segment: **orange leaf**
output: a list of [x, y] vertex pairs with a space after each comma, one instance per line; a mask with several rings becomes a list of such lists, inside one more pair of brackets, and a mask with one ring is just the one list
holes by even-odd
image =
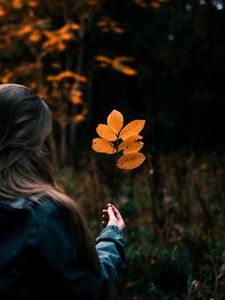
[[127, 154], [139, 152], [138, 151], [143, 147], [144, 143], [142, 142], [134, 142], [129, 144], [125, 147], [125, 148], [123, 152], [123, 154]]
[[113, 110], [109, 115], [107, 119], [107, 123], [109, 127], [113, 130], [116, 134], [117, 136], [119, 132], [123, 126], [123, 116], [119, 111], [115, 110]]
[[96, 131], [100, 137], [108, 141], [115, 141], [117, 140], [117, 136], [116, 135], [113, 131], [108, 125], [104, 124], [99, 124], [96, 129]]
[[128, 170], [136, 168], [142, 164], [144, 162], [145, 158], [144, 154], [137, 152], [139, 153], [134, 153], [122, 155], [117, 162], [117, 167], [120, 169], [124, 169]]
[[145, 124], [145, 120], [134, 120], [127, 124], [121, 131], [119, 136], [123, 141], [131, 136], [138, 135], [143, 128]]
[[92, 149], [97, 152], [101, 153], [112, 154], [116, 153], [116, 149], [114, 147], [113, 143], [105, 140], [106, 139], [99, 138], [95, 138], [94, 140], [93, 138], [92, 145]]
[[119, 146], [118, 149], [118, 151], [124, 150], [128, 145], [143, 138], [142, 136], [138, 135], [134, 135], [132, 136], [131, 136], [123, 141]]

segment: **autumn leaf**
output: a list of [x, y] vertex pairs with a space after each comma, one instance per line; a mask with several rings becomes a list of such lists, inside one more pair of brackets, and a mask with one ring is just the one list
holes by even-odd
[[123, 154], [135, 153], [137, 152], [143, 147], [144, 143], [142, 142], [134, 142], [129, 144], [128, 144], [123, 151]]
[[118, 135], [119, 132], [123, 126], [123, 116], [119, 111], [115, 110], [113, 110], [109, 115], [107, 119], [107, 123], [109, 127], [113, 130], [116, 135]]
[[96, 131], [100, 137], [108, 141], [115, 141], [117, 140], [117, 136], [116, 135], [113, 131], [108, 125], [104, 124], [99, 124], [96, 129]]
[[[107, 124], [100, 124], [97, 126], [96, 131], [100, 138], [93, 139], [92, 144], [92, 149], [97, 152], [111, 154], [116, 154], [116, 168], [123, 169], [133, 169], [141, 165], [145, 159], [145, 155], [138, 151], [143, 147], [144, 143], [140, 141], [143, 137], [139, 133], [143, 128], [145, 124], [145, 120], [136, 120], [129, 122], [123, 129], [124, 120], [123, 116], [118, 110], [114, 110], [107, 116]], [[121, 151], [123, 151], [123, 155], [119, 156]]]
[[92, 149], [97, 152], [101, 153], [112, 154], [116, 153], [116, 150], [112, 142], [106, 140], [101, 138], [94, 138], [92, 142]]
[[134, 135], [138, 135], [143, 128], [145, 124], [145, 120], [134, 120], [127, 124], [121, 131], [119, 137], [120, 138], [123, 140], [124, 140]]
[[117, 163], [117, 167], [120, 169], [130, 170], [136, 168], [142, 164], [144, 162], [145, 158], [144, 154], [138, 152], [136, 153], [132, 153], [123, 155], [118, 159]]
[[121, 143], [120, 144], [118, 148], [118, 151], [124, 150], [129, 144], [139, 140], [143, 138], [142, 136], [138, 135], [134, 135], [132, 136], [131, 136], [126, 139]]

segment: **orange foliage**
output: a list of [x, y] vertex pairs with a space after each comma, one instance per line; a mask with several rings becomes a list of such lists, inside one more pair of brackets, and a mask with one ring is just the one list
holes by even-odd
[[[122, 130], [123, 124], [123, 116], [118, 110], [113, 110], [107, 118], [107, 124], [99, 124], [96, 129], [96, 131], [100, 137], [93, 139], [92, 144], [92, 149], [97, 152], [102, 153], [108, 154], [112, 154], [116, 153], [117, 155], [121, 150], [123, 153], [117, 161], [117, 167], [120, 169], [126, 169], [128, 170], [133, 169], [139, 166], [144, 162], [145, 158], [144, 154], [140, 153], [139, 150], [143, 147], [144, 143], [137, 140], [142, 139], [142, 136], [138, 135], [143, 128], [145, 124], [145, 120], [135, 120], [128, 123]], [[123, 140], [121, 143], [121, 139]]]
[[3, 73], [0, 77], [0, 82], [3, 83], [8, 83], [14, 80], [18, 77], [25, 74], [25, 73], [28, 74], [32, 75], [39, 66], [36, 64], [28, 64], [24, 63], [16, 67], [12, 70], [5, 69], [4, 68]]
[[117, 136], [114, 132], [113, 129], [108, 126], [109, 125], [103, 124], [99, 124], [96, 129], [97, 134], [102, 138], [108, 141], [115, 141], [117, 140]]
[[115, 110], [113, 110], [109, 115], [107, 119], [107, 123], [109, 127], [113, 130], [116, 135], [118, 135], [123, 126], [123, 121], [124, 123], [123, 116], [119, 111]]
[[[70, 64], [70, 58], [75, 43], [79, 52], [79, 43], [82, 43], [82, 38], [85, 33], [85, 28], [83, 20], [93, 13], [96, 6], [101, 4], [100, 0], [87, 0], [86, 11], [76, 15], [77, 18], [68, 18], [60, 28], [55, 29], [55, 25], [59, 23], [53, 21], [56, 14], [47, 14], [47, 17], [43, 16], [41, 7], [42, 0], [0, 0], [0, 14], [1, 26], [0, 45], [1, 51], [14, 58], [15, 53], [20, 57], [20, 53], [25, 53], [21, 62], [15, 60], [14, 65], [1, 70], [0, 82], [4, 83], [13, 82], [20, 82], [28, 85], [39, 93], [42, 97], [46, 97], [53, 106], [57, 114], [54, 113], [54, 119], [63, 124], [67, 124], [74, 121], [79, 123], [85, 120], [88, 112], [83, 99], [83, 95], [77, 83], [87, 83], [86, 77], [65, 67]], [[100, 55], [95, 57], [101, 67], [110, 67], [126, 75], [135, 75], [136, 71], [123, 63], [134, 59], [127, 57], [118, 57], [110, 58]], [[121, 34], [125, 32], [118, 22], [108, 17], [103, 17], [95, 24], [104, 32], [113, 32], [117, 34]], [[123, 116], [114, 112], [116, 116], [115, 121], [113, 113], [109, 118], [108, 123], [108, 130], [116, 140], [117, 136], [123, 125]], [[62, 116], [62, 112], [60, 112], [60, 105], [71, 105], [71, 103], [84, 109], [80, 113], [72, 117], [68, 113], [68, 116]], [[58, 10], [62, 8], [62, 2], [46, 0], [45, 3], [47, 10]], [[64, 51], [69, 50], [66, 56], [66, 63], [63, 59], [59, 61], [59, 53]], [[83, 4], [78, 1], [73, 7], [80, 9]], [[62, 101], [61, 94], [67, 95], [63, 99]], [[101, 135], [102, 129], [100, 125], [99, 131]], [[78, 22], [70, 22], [75, 19]], [[120, 123], [117, 122], [120, 115]], [[4, 20], [7, 15], [7, 22]], [[60, 101], [67, 102], [62, 104]], [[50, 73], [53, 68], [52, 74]]]
[[27, 25], [23, 25], [15, 34], [15, 36], [21, 37], [32, 32], [33, 29], [31, 24], [25, 24]]
[[112, 154], [116, 153], [116, 149], [114, 148], [114, 144], [112, 142], [105, 140], [101, 138], [94, 138], [92, 142], [92, 146], [93, 150], [97, 151], [96, 152], [108, 154]]
[[126, 139], [119, 145], [118, 150], [119, 151], [126, 149], [126, 147], [133, 143], [134, 142], [135, 142], [143, 138], [142, 136], [138, 135], [133, 135], [131, 136]]
[[12, 3], [12, 7], [15, 9], [21, 9], [23, 6], [23, 0], [13, 0]]
[[142, 164], [144, 162], [145, 158], [144, 154], [137, 152], [138, 153], [134, 153], [126, 154], [122, 156], [118, 159], [117, 166], [120, 169], [130, 170], [136, 168]]
[[71, 24], [67, 24], [60, 28], [54, 31], [51, 31], [45, 30], [44, 33], [47, 39], [42, 45], [42, 49], [47, 52], [51, 52], [57, 50], [61, 51], [65, 50], [66, 46], [66, 41], [75, 40], [76, 38], [75, 31], [77, 31], [80, 29], [80, 25], [76, 23], [69, 23]]
[[6, 12], [4, 8], [2, 7], [0, 7], [0, 17], [1, 17], [5, 16]]
[[134, 69], [128, 66], [123, 63], [125, 61], [133, 61], [134, 59], [130, 57], [116, 57], [113, 59], [111, 59], [105, 56], [97, 56], [96, 55], [95, 60], [101, 63], [100, 66], [105, 67], [110, 66], [116, 70], [124, 74], [129, 76], [133, 76], [137, 74], [137, 71]]
[[86, 82], [87, 80], [87, 78], [86, 77], [79, 74], [77, 74], [71, 71], [67, 70], [67, 71], [60, 72], [59, 74], [55, 75], [51, 75], [47, 77], [47, 80], [50, 81], [61, 81], [63, 79], [68, 78], [72, 78], [78, 81], [82, 82]]
[[33, 33], [29, 36], [29, 40], [32, 42], [36, 43], [40, 41], [42, 37], [41, 33], [38, 31], [33, 31]]

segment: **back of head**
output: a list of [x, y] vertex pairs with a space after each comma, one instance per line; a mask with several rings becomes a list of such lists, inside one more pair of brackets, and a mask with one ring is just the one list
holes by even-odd
[[[46, 158], [44, 144], [51, 130], [52, 122], [51, 112], [46, 104], [41, 100], [39, 96], [30, 89], [24, 86], [15, 84], [2, 84], [0, 87], [0, 180], [0, 195], [8, 197], [23, 196], [36, 192], [38, 182], [50, 181], [52, 184], [47, 168], [43, 168]], [[33, 186], [33, 192], [31, 185]], [[25, 181], [26, 185], [24, 186]]]

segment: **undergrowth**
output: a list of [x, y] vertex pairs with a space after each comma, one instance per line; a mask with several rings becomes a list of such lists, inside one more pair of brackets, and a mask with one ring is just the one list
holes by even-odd
[[[112, 290], [111, 299], [136, 300], [158, 299], [163, 300], [179, 299], [184, 300], [214, 300], [225, 300], [225, 159], [211, 154], [198, 156], [192, 155], [187, 157], [183, 155], [173, 154], [165, 156], [161, 156], [157, 163], [158, 169], [154, 169], [151, 161], [135, 172], [122, 172], [119, 177], [118, 198], [116, 203], [125, 219], [127, 225], [125, 230], [127, 261], [126, 268], [117, 279]], [[60, 171], [60, 180], [67, 191], [81, 206], [95, 238], [101, 229], [101, 210], [111, 199], [111, 176], [108, 164], [97, 159], [93, 156], [88, 161], [83, 161], [76, 170], [66, 169]]]

